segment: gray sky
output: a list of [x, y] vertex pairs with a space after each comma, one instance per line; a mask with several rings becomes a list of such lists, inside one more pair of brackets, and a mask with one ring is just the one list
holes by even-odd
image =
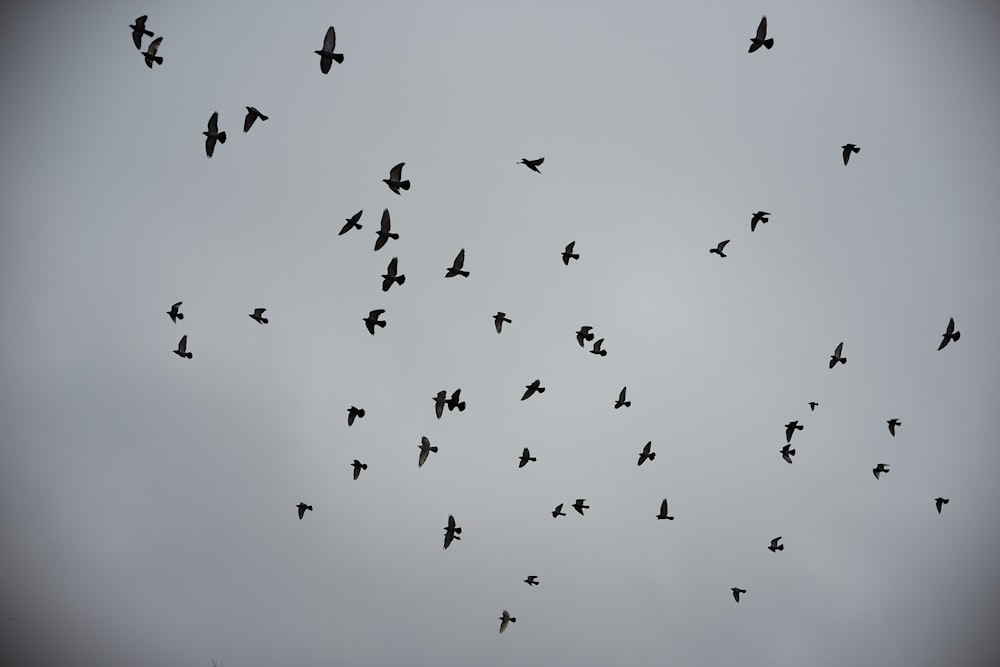
[[[988, 3], [458, 2], [411, 3], [42, 3], [4, 8], [0, 23], [0, 75], [3, 85], [0, 163], [0, 365], [0, 663], [23, 665], [355, 665], [918, 665], [996, 665], [1000, 601], [996, 408], [1000, 403], [997, 190], [1000, 13]], [[141, 13], [162, 42], [163, 66], [148, 70], [127, 27]], [[315, 51], [332, 23], [346, 61], [322, 76]], [[469, 409], [435, 419], [431, 396], [460, 386]], [[201, 133], [214, 110], [229, 139], [207, 160]], [[577, 347], [574, 331], [592, 324], [610, 354], [601, 359]], [[387, 206], [400, 239], [372, 253], [379, 216]], [[800, 419], [794, 466], [780, 460], [784, 423]], [[746, 53], [761, 14], [767, 14], [774, 50]], [[413, 189], [397, 197], [380, 181], [401, 160]], [[407, 282], [383, 294], [379, 276], [395, 255]], [[462, 247], [471, 277], [444, 280], [444, 270]], [[370, 337], [360, 319], [381, 307], [389, 326]], [[443, 527], [454, 513], [463, 539], [442, 552]], [[441, 450], [418, 470], [417, 445], [425, 434]], [[950, 316], [963, 338], [935, 351]], [[362, 230], [337, 236], [344, 219], [362, 208]], [[246, 104], [271, 117], [242, 133]], [[829, 371], [827, 359], [841, 340], [850, 363]], [[523, 386], [538, 377], [548, 392], [520, 403]], [[582, 259], [565, 268], [558, 254], [573, 239]], [[651, 439], [657, 459], [637, 469], [636, 454]], [[772, 221], [750, 234], [750, 214], [769, 210]], [[519, 621], [499, 636], [497, 618], [506, 607]], [[501, 309], [513, 320], [498, 337], [490, 317]], [[839, 146], [850, 141], [863, 149], [844, 167]], [[186, 319], [173, 325], [164, 311], [181, 299]], [[346, 408], [364, 406], [367, 416], [348, 429]], [[541, 176], [514, 163], [544, 155]], [[515, 461], [525, 445], [539, 461], [519, 470]], [[170, 354], [185, 333], [193, 360]], [[264, 328], [246, 317], [257, 306], [268, 309]], [[370, 465], [357, 482], [350, 478], [353, 458]], [[592, 505], [585, 518], [568, 508], [577, 497]], [[664, 496], [676, 521], [654, 519]], [[611, 409], [624, 384], [633, 407]], [[554, 521], [549, 513], [561, 501], [571, 514]], [[725, 260], [707, 250], [730, 238]], [[877, 482], [870, 472], [881, 461], [891, 470]], [[885, 427], [891, 416], [903, 421], [894, 439]], [[299, 522], [296, 502], [316, 508]], [[933, 498], [952, 499], [939, 517]], [[785, 552], [765, 549], [780, 534]], [[749, 590], [737, 606], [729, 588]]]

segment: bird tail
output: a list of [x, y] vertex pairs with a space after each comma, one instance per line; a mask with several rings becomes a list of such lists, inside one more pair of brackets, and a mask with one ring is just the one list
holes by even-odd
[[313, 506], [309, 505], [307, 505], [306, 508], [307, 509], [311, 511], [313, 510]]
[[378, 326], [382, 328], [385, 328], [386, 326], [386, 322], [382, 321], [381, 321], [374, 323]]
[[631, 405], [631, 401], [627, 401], [622, 404], [626, 407], [630, 407]]
[[568, 256], [572, 259], [574, 259], [578, 260], [580, 256], [579, 254], [572, 254]]
[[956, 331], [953, 336], [953, 340], [957, 342], [960, 338], [961, 334], [959, 331]]
[[773, 38], [769, 38], [764, 41], [764, 45], [766, 49], [770, 50], [773, 46], [774, 41]]
[[343, 54], [335, 53], [331, 55], [331, 59], [338, 63], [338, 64], [343, 63], [344, 59], [344, 58]]
[[186, 356], [188, 359], [192, 359], [193, 357], [193, 353], [187, 351]]
[[845, 357], [843, 357], [839, 360], [841, 364], [845, 364], [845, 366], [847, 362], [847, 358]]
[[399, 238], [399, 234], [397, 233], [389, 233], [388, 236], [388, 238], [396, 240], [400, 239]]
[[269, 323], [269, 319], [267, 318], [262, 318], [261, 321], [264, 325], [265, 324]]
[[796, 450], [794, 449], [790, 449], [788, 454], [794, 456], [796, 452]]
[[409, 190], [410, 188], [410, 181], [408, 180], [404, 180], [406, 181], [401, 181], [398, 185], [401, 189], [405, 190]]
[[599, 354], [603, 357], [607, 355], [607, 351], [605, 350], [601, 350]]
[[456, 539], [460, 539], [457, 536], [458, 534], [459, 536], [462, 532], [462, 528], [460, 527], [456, 527], [454, 530], [455, 535], [456, 535]]
[[470, 273], [467, 271], [457, 271], [458, 275], [460, 275], [464, 277], [469, 277]]
[[357, 416], [360, 418], [364, 418], [365, 414], [365, 410], [363, 409], [358, 409], [357, 412]]
[[516, 623], [516, 620], [518, 620], [514, 617], [510, 617], [509, 620], [512, 623]]
[[651, 452], [648, 456], [649, 460], [655, 460], [656, 456], [656, 454], [655, 452]]
[[217, 135], [217, 138], [220, 143], [224, 144], [226, 141], [227, 136], [225, 130]]
[[437, 453], [438, 451], [438, 447], [436, 446], [431, 446], [429, 449], [430, 452]]
[[152, 31], [148, 30], [143, 30], [143, 34], [147, 36], [151, 37], [155, 34]]
[[466, 402], [462, 401], [463, 402], [458, 403], [458, 410], [461, 412], [465, 410], [466, 408]]
[[779, 545], [775, 548], [778, 550], [784, 551], [784, 545]]
[[858, 146], [856, 146], [852, 149], [854, 153], [859, 153], [860, 151], [860, 147]]
[[399, 275], [396, 280], [397, 284], [401, 285], [405, 283], [405, 275]]
[[538, 393], [543, 393], [545, 392], [545, 388], [543, 387], [539, 387], [537, 390]]
[[361, 464], [361, 469], [366, 470], [367, 470], [367, 464], [363, 464], [365, 463]]
[[184, 319], [184, 315], [182, 313], [178, 313], [177, 315], [177, 319]]

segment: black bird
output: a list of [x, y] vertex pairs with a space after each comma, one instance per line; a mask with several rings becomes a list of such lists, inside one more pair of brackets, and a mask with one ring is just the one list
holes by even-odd
[[147, 48], [142, 54], [148, 67], [152, 70], [154, 61], [157, 64], [162, 65], [163, 61], [162, 57], [156, 55], [159, 48], [164, 38], [161, 36], [152, 41]]
[[873, 474], [875, 475], [876, 479], [880, 479], [879, 478], [880, 473], [885, 473], [889, 472], [889, 468], [888, 464], [879, 463], [873, 470]]
[[762, 224], [766, 224], [769, 220], [768, 216], [771, 214], [763, 211], [759, 211], [754, 213], [751, 220], [751, 232], [755, 231], [755, 229], [758, 223]]
[[135, 24], [130, 24], [129, 26], [132, 30], [132, 39], [137, 49], [141, 49], [141, 42], [143, 35], [152, 37], [154, 33], [146, 29], [145, 27], [148, 15], [143, 15], [135, 19]]
[[603, 338], [594, 342], [592, 350], [590, 351], [591, 353], [602, 357], [607, 355], [607, 351], [602, 349], [602, 345], [605, 339]]
[[253, 319], [262, 325], [268, 324], [269, 319], [263, 316], [263, 314], [266, 310], [266, 308], [255, 308], [253, 312], [248, 316]]
[[803, 430], [804, 426], [798, 424], [798, 420], [794, 420], [785, 425], [786, 433], [786, 442], [790, 442], [792, 436], [796, 430]]
[[381, 276], [383, 278], [382, 285], [382, 289], [385, 293], [394, 283], [401, 285], [405, 283], [405, 274], [398, 274], [398, 258], [394, 256], [387, 266], [386, 273]]
[[740, 600], [740, 594], [744, 594], [747, 592], [746, 589], [742, 589], [737, 587], [733, 587], [731, 588], [734, 598], [738, 604]]
[[245, 133], [248, 132], [256, 120], [259, 119], [263, 122], [268, 120], [270, 118], [263, 114], [257, 109], [251, 106], [246, 106], [247, 112], [245, 117], [243, 129]]
[[334, 27], [330, 26], [327, 31], [324, 39], [323, 48], [313, 52], [321, 56], [320, 64], [321, 72], [326, 75], [331, 67], [332, 62], [335, 61], [339, 64], [343, 62], [344, 56], [338, 53], [334, 53], [336, 41], [336, 36]]
[[464, 277], [468, 277], [470, 272], [462, 270], [464, 265], [465, 257], [465, 252], [463, 247], [457, 255], [454, 260], [451, 267], [446, 270], [446, 277], [454, 277], [460, 275]]
[[942, 340], [939, 346], [938, 350], [940, 350], [947, 346], [952, 341], [958, 341], [960, 338], [961, 332], [955, 330], [954, 318], [950, 318], [945, 334], [943, 334]]
[[619, 394], [618, 398], [614, 405], [614, 408], [617, 409], [621, 407], [631, 407], [631, 401], [626, 401], [626, 396], [627, 386], [623, 387]]
[[374, 246], [374, 250], [377, 251], [383, 247], [389, 239], [399, 240], [399, 234], [390, 232], [391, 223], [390, 216], [388, 209], [384, 209], [380, 223], [380, 229], [376, 232], [377, 236], [377, 239]]
[[353, 468], [353, 479], [356, 480], [358, 479], [362, 470], [366, 470], [368, 466], [364, 463], [361, 463], [359, 460], [355, 459], [351, 465]]
[[557, 518], [560, 516], [566, 516], [566, 514], [562, 511], [563, 503], [559, 503], [555, 508], [552, 513], [553, 518]]
[[945, 498], [939, 497], [935, 499], [937, 511], [940, 515], [943, 505], [949, 503], [949, 499]]
[[498, 334], [500, 334], [502, 329], [503, 323], [511, 323], [512, 321], [506, 317], [506, 313], [499, 311], [493, 318], [495, 323], [495, 327]]
[[662, 520], [674, 520], [674, 517], [668, 515], [668, 503], [666, 498], [664, 498], [661, 503], [659, 514], [657, 515], [657, 519]]
[[438, 453], [438, 446], [432, 446], [429, 440], [426, 436], [422, 436], [421, 443], [418, 447], [420, 451], [418, 461], [418, 468], [423, 466], [431, 452]]
[[795, 454], [796, 450], [791, 448], [790, 444], [786, 444], [780, 451], [784, 460], [789, 464], [793, 464], [792, 458]]
[[400, 194], [399, 190], [410, 190], [410, 180], [402, 180], [402, 169], [405, 164], [401, 162], [393, 167], [390, 171], [390, 175], [388, 179], [382, 179], [392, 191], [398, 195]]
[[584, 510], [590, 508], [590, 506], [584, 504], [587, 499], [577, 499], [573, 506], [573, 507], [580, 515], [584, 515]]
[[370, 334], [374, 335], [376, 326], [383, 328], [386, 326], [386, 321], [380, 320], [380, 316], [386, 311], [383, 309], [376, 309], [370, 311], [369, 315], [363, 319]]
[[365, 418], [365, 410], [362, 408], [358, 408], [354, 406], [350, 406], [347, 411], [348, 413], [348, 427], [352, 426], [356, 418]]
[[860, 152], [860, 147], [849, 143], [842, 146], [843, 152], [843, 160], [845, 167], [848, 163], [849, 159], [852, 152], [856, 153]]
[[361, 217], [363, 213], [363, 208], [349, 218], [346, 218], [346, 224], [341, 229], [338, 235], [343, 235], [353, 228], [358, 230], [362, 229], [362, 225], [357, 222]]
[[710, 253], [714, 253], [718, 255], [723, 258], [728, 256], [723, 252], [724, 248], [729, 242], [731, 240], [724, 240], [718, 244], [716, 248], [710, 249]]
[[887, 420], [888, 428], [890, 432], [893, 437], [895, 436], [895, 428], [901, 425], [900, 419], [892, 418], [894, 419]]
[[300, 520], [302, 519], [306, 510], [312, 511], [314, 507], [301, 502], [297, 505], [298, 511], [298, 516]]
[[448, 400], [447, 405], [450, 412], [456, 409], [460, 412], [464, 411], [466, 408], [466, 402], [460, 400], [461, 387], [453, 392]]
[[537, 392], [540, 393], [544, 393], [545, 388], [540, 386], [540, 381], [541, 380], [537, 379], [527, 386], [526, 384], [526, 390], [523, 395], [521, 399], [522, 401], [525, 400]]
[[577, 341], [581, 347], [585, 347], [585, 342], [593, 340], [595, 336], [592, 332], [592, 326], [582, 326], [576, 333], [576, 337]]
[[564, 265], [568, 266], [571, 259], [579, 260], [579, 254], [574, 252], [575, 240], [567, 244], [562, 254], [562, 258]]
[[533, 462], [537, 460], [536, 457], [531, 457], [530, 455], [529, 448], [525, 447], [519, 459], [519, 463], [518, 467], [522, 468], [527, 465], [528, 462]]
[[530, 160], [526, 158], [522, 158], [522, 159], [518, 164], [523, 164], [533, 171], [541, 173], [538, 168], [544, 161], [544, 157], [533, 160]]
[[441, 390], [432, 398], [435, 402], [435, 412], [438, 419], [442, 417], [444, 408], [447, 402], [447, 390]]
[[444, 550], [449, 547], [453, 540], [459, 540], [461, 539], [460, 535], [462, 531], [461, 527], [457, 527], [453, 515], [449, 515], [447, 526], [445, 527]]
[[846, 364], [847, 358], [842, 356], [841, 357], [844, 343], [840, 342], [836, 348], [834, 354], [830, 356], [829, 368], [832, 369], [835, 367], [838, 362], [842, 364]]
[[540, 583], [537, 579], [537, 575], [530, 575], [523, 581], [530, 586], [536, 586]]
[[226, 131], [218, 132], [218, 111], [213, 113], [208, 122], [208, 130], [202, 133], [206, 138], [206, 143], [205, 145], [207, 157], [212, 158], [215, 149], [216, 141], [223, 144], [226, 142]]
[[768, 50], [772, 48], [774, 40], [766, 37], [767, 29], [767, 21], [766, 16], [763, 16], [758, 26], [755, 37], [751, 38], [751, 45], [749, 48], [749, 53], [753, 53], [763, 46]]
[[183, 358], [192, 359], [194, 354], [187, 351], [187, 335], [182, 336], [174, 353]]
[[499, 632], [503, 633], [507, 627], [509, 621], [511, 623], [516, 623], [516, 618], [511, 616], [507, 610], [502, 610], [502, 616], [498, 618], [501, 622]]
[[782, 551], [784, 550], [784, 545], [779, 545], [778, 542], [783, 538], [779, 537], [773, 538], [770, 542], [770, 547], [766, 547], [773, 552]]
[[818, 408], [819, 403], [817, 402], [812, 401], [807, 404], [810, 406], [810, 411], [814, 411], [817, 406]]
[[167, 311], [168, 316], [170, 317], [172, 322], [176, 323], [177, 319], [184, 319], [184, 315], [179, 311], [179, 307], [181, 306], [183, 302], [175, 302], [169, 311]]
[[642, 451], [640, 452], [637, 465], [640, 466], [647, 460], [655, 460], [656, 454], [651, 451], [651, 441], [647, 442]]

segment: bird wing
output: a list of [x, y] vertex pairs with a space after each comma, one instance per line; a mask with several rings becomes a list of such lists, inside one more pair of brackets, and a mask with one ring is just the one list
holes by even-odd
[[171, 310], [176, 311], [177, 311], [182, 304], [184, 302], [177, 302], [172, 305], [172, 306]]
[[521, 401], [525, 400], [533, 393], [534, 389], [529, 385], [530, 386], [526, 386], [526, 389], [522, 396]]
[[623, 387], [619, 394], [618, 398], [619, 402], [624, 402], [626, 397], [626, 393], [627, 387]]
[[330, 26], [327, 31], [324, 40], [323, 46], [323, 50], [327, 52], [332, 53], [335, 47], [336, 37], [334, 26]]
[[305, 506], [301, 504], [298, 507], [298, 515], [300, 520], [303, 518], [305, 510]]
[[495, 328], [498, 334], [501, 333], [503, 321], [503, 313], [499, 313], [494, 316]]
[[955, 326], [954, 319], [950, 317], [949, 323], [947, 327], [946, 332], [950, 335], [954, 333]]
[[442, 417], [445, 404], [444, 392], [440, 392], [435, 398], [435, 412], [438, 419]]
[[254, 311], [254, 317], [261, 317], [266, 310], [266, 308], [255, 308]]
[[390, 261], [387, 267], [387, 274], [394, 277], [397, 275], [398, 263], [398, 257], [393, 257]]
[[573, 253], [573, 250], [575, 245], [575, 241], [573, 241], [566, 245], [565, 250], [566, 253], [569, 254]]
[[534, 166], [539, 166], [543, 163], [545, 158], [541, 157], [533, 161]]
[[717, 245], [717, 250], [722, 251], [725, 247], [730, 241], [731, 240], [725, 240], [721, 242]]
[[163, 37], [158, 37], [150, 43], [150, 44], [147, 48], [147, 52], [150, 57], [154, 57], [161, 43], [162, 43]]
[[666, 516], [668, 512], [668, 503], [667, 499], [663, 499], [661, 503], [660, 510], [660, 514]]
[[851, 145], [849, 144], [844, 146], [843, 147], [843, 160], [845, 165], [847, 165], [851, 152]]
[[418, 467], [422, 467], [422, 466], [426, 461], [429, 455], [429, 447], [421, 447], [419, 456], [418, 461]]
[[390, 230], [391, 224], [390, 215], [387, 207], [383, 212], [380, 222], [380, 230], [383, 234], [387, 234]]
[[452, 266], [452, 270], [460, 270], [464, 267], [465, 252], [464, 247], [456, 256]]
[[396, 182], [402, 181], [402, 169], [405, 163], [399, 163], [393, 167], [390, 171], [390, 180]]
[[751, 221], [751, 231], [754, 232], [757, 225], [759, 220], [757, 216], [754, 216]]
[[180, 340], [178, 346], [178, 350], [183, 353], [186, 352], [187, 339], [187, 335], [184, 335]]
[[452, 542], [454, 538], [454, 533], [450, 530], [446, 529], [444, 540], [444, 549], [447, 549]]
[[756, 34], [756, 40], [761, 41], [765, 40], [766, 36], [767, 28], [767, 21], [766, 16], [763, 16], [758, 26]]
[[651, 441], [647, 442], [643, 449], [643, 454], [648, 456], [650, 452], [651, 448]]

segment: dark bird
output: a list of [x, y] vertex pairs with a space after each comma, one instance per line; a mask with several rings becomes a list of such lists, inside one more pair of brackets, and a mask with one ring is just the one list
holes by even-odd
[[810, 406], [810, 411], [814, 411], [817, 406], [818, 408], [819, 403], [817, 402], [812, 401], [807, 404]]
[[651, 441], [647, 442], [642, 451], [640, 452], [637, 465], [641, 466], [646, 460], [655, 460], [656, 454], [651, 451]]
[[843, 152], [843, 160], [845, 167], [848, 163], [849, 159], [852, 152], [856, 153], [860, 152], [860, 147], [849, 143], [842, 146]]
[[401, 285], [405, 283], [405, 274], [398, 274], [398, 258], [394, 256], [387, 266], [386, 273], [382, 275], [382, 290], [386, 293], [394, 283]]
[[662, 520], [674, 520], [674, 517], [668, 515], [668, 503], [666, 498], [664, 498], [661, 503], [659, 514], [657, 515], [657, 519]]
[[176, 323], [177, 319], [184, 319], [184, 315], [179, 311], [179, 307], [181, 306], [183, 302], [175, 302], [169, 311], [167, 311], [168, 316], [170, 317], [172, 322]]
[[361, 217], [363, 213], [363, 208], [349, 218], [346, 218], [346, 224], [341, 229], [338, 235], [343, 235], [352, 229], [362, 229], [362, 225], [357, 222]]
[[438, 446], [432, 446], [429, 440], [426, 436], [422, 436], [421, 443], [418, 447], [420, 451], [418, 461], [418, 468], [423, 466], [431, 452], [436, 453], [438, 452]]
[[544, 161], [544, 157], [533, 160], [530, 160], [526, 158], [522, 158], [517, 164], [523, 164], [533, 171], [541, 173], [538, 168]]
[[349, 427], [352, 426], [356, 418], [364, 418], [366, 414], [364, 408], [358, 408], [354, 406], [350, 406], [347, 410], [348, 414], [348, 418], [347, 422]]
[[531, 457], [529, 450], [526, 446], [519, 458], [519, 463], [518, 467], [522, 468], [527, 465], [528, 462], [533, 462], [537, 460], [536, 457]]
[[888, 428], [890, 432], [893, 437], [895, 436], [895, 428], [901, 425], [901, 421], [895, 418], [887, 420]]
[[545, 388], [540, 386], [540, 381], [541, 380], [537, 379], [527, 386], [526, 384], [526, 390], [523, 395], [521, 399], [522, 401], [527, 399], [535, 393], [544, 393]]
[[783, 538], [779, 537], [773, 538], [770, 542], [770, 547], [766, 547], [773, 552], [782, 551], [784, 550], [784, 545], [779, 545], [778, 542]]
[[447, 526], [445, 527], [444, 550], [449, 547], [453, 540], [461, 540], [460, 536], [462, 531], [461, 527], [457, 527], [453, 515], [449, 515]]
[[382, 179], [392, 191], [398, 195], [400, 194], [399, 190], [410, 190], [410, 180], [402, 180], [402, 169], [405, 164], [401, 162], [393, 167], [390, 171], [390, 175], [388, 179]]
[[530, 586], [536, 586], [540, 583], [537, 579], [537, 575], [530, 575], [523, 581]]
[[453, 392], [448, 400], [447, 405], [450, 412], [456, 409], [460, 412], [464, 411], [466, 408], [466, 401], [461, 401], [460, 396], [462, 390], [459, 388]]
[[940, 515], [943, 505], [948, 504], [950, 499], [939, 497], [934, 500], [935, 502], [937, 511]]
[[361, 463], [359, 460], [355, 459], [351, 465], [353, 468], [353, 479], [356, 480], [358, 479], [362, 470], [366, 470], [368, 466], [364, 463]]
[[740, 594], [744, 594], [747, 592], [746, 589], [742, 589], [737, 587], [733, 587], [731, 588], [734, 598], [738, 604], [740, 600]]
[[147, 48], [142, 54], [148, 67], [152, 70], [154, 61], [157, 65], [162, 65], [163, 61], [162, 57], [156, 55], [159, 48], [164, 38], [161, 36], [152, 41]]
[[327, 74], [331, 67], [332, 62], [342, 63], [344, 58], [342, 54], [334, 53], [336, 41], [336, 36], [334, 27], [330, 26], [327, 31], [324, 39], [323, 48], [313, 52], [320, 56], [320, 66], [322, 74]]
[[141, 50], [141, 40], [144, 35], [152, 37], [154, 33], [146, 29], [145, 27], [148, 15], [143, 15], [135, 19], [135, 24], [130, 24], [129, 26], [132, 30], [132, 38], [136, 48]]
[[565, 512], [562, 513], [563, 503], [559, 503], [555, 508], [552, 513], [553, 518], [557, 518], [560, 516], [566, 516]]
[[783, 459], [789, 464], [793, 464], [792, 458], [795, 454], [796, 450], [791, 448], [790, 444], [786, 444], [780, 451]]
[[766, 37], [767, 29], [767, 21], [766, 16], [763, 16], [758, 26], [755, 37], [751, 38], [751, 45], [749, 48], [749, 53], [753, 53], [763, 46], [768, 50], [772, 48], [774, 40]]
[[829, 368], [833, 369], [838, 362], [842, 364], [846, 364], [847, 358], [842, 356], [841, 357], [844, 343], [840, 342], [836, 348], [834, 354], [830, 356]]
[[942, 340], [939, 346], [938, 350], [940, 350], [947, 346], [952, 341], [958, 341], [960, 338], [961, 332], [955, 330], [954, 318], [950, 318], [945, 334], [943, 334]]
[[592, 326], [582, 326], [576, 333], [576, 337], [577, 341], [581, 347], [585, 347], [585, 342], [594, 340], [595, 336], [592, 332]]
[[300, 502], [297, 506], [298, 512], [298, 516], [300, 520], [302, 519], [306, 510], [313, 511], [313, 506]]
[[447, 402], [447, 390], [441, 390], [432, 398], [435, 402], [435, 413], [438, 419], [442, 417], [444, 408]]
[[579, 254], [574, 252], [575, 240], [567, 244], [562, 254], [562, 258], [564, 265], [568, 266], [571, 259], [579, 260]]
[[710, 253], [714, 253], [718, 255], [723, 258], [728, 256], [723, 252], [724, 248], [729, 242], [731, 240], [724, 240], [718, 244], [716, 248], [710, 249]]
[[507, 610], [502, 610], [502, 616], [498, 618], [501, 622], [499, 632], [502, 633], [507, 629], [508, 623], [515, 623], [517, 619], [511, 616]]
[[243, 129], [245, 133], [248, 132], [256, 120], [259, 119], [263, 122], [268, 120], [270, 118], [263, 114], [257, 109], [251, 106], [246, 106], [247, 112], [245, 117]]
[[603, 357], [607, 355], [607, 350], [602, 349], [602, 345], [605, 339], [603, 338], [594, 342], [592, 350], [590, 352], [593, 354]]
[[584, 510], [590, 508], [590, 506], [584, 504], [587, 499], [577, 499], [573, 505], [573, 507], [580, 515], [584, 515]]
[[619, 394], [618, 398], [614, 405], [614, 408], [617, 409], [621, 407], [631, 407], [631, 401], [626, 401], [626, 396], [627, 386], [623, 387]]
[[202, 133], [206, 138], [206, 142], [205, 146], [207, 155], [210, 159], [213, 155], [217, 141], [223, 144], [226, 142], [226, 131], [218, 132], [218, 111], [213, 113], [208, 122], [208, 130]]
[[390, 230], [391, 225], [390, 216], [388, 209], [384, 209], [380, 223], [380, 229], [376, 232], [377, 236], [377, 239], [374, 246], [374, 250], [377, 251], [383, 247], [389, 239], [399, 240], [399, 236], [398, 233], [392, 233]]
[[497, 333], [500, 334], [504, 323], [511, 323], [512, 321], [506, 317], [506, 313], [499, 311], [493, 317]]
[[875, 475], [876, 479], [879, 479], [880, 473], [889, 473], [889, 468], [888, 464], [879, 463], [873, 470], [873, 474]]
[[187, 352], [187, 335], [182, 336], [174, 353], [181, 357], [189, 359], [193, 358], [193, 353]]
[[790, 442], [792, 436], [796, 430], [803, 430], [804, 426], [798, 424], [797, 420], [792, 421], [785, 425], [786, 433], [786, 442]]
[[754, 213], [751, 220], [751, 232], [755, 231], [755, 229], [758, 223], [762, 224], [766, 224], [769, 220], [768, 216], [771, 214], [763, 211], [759, 211]]
[[255, 308], [253, 312], [248, 316], [253, 319], [262, 325], [268, 324], [269, 319], [263, 316], [263, 315], [267, 308]]
[[460, 275], [464, 277], [468, 277], [470, 272], [462, 270], [464, 265], [465, 257], [465, 252], [463, 247], [457, 255], [454, 260], [451, 267], [446, 270], [446, 277], [454, 277]]
[[386, 322], [380, 319], [380, 316], [386, 311], [383, 309], [376, 309], [370, 311], [369, 315], [363, 319], [370, 334], [374, 335], [376, 326], [383, 328], [386, 326]]

